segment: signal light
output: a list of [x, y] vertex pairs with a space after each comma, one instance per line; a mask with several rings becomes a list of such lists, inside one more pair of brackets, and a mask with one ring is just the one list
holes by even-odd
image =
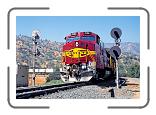
[[40, 56], [41, 54], [39, 50], [37, 48], [36, 55]]

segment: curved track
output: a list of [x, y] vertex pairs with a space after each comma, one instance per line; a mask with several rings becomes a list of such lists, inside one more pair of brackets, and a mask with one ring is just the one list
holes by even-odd
[[[60, 91], [62, 91], [75, 88], [88, 85], [99, 85], [99, 87], [101, 83], [106, 87], [107, 87], [111, 86], [116, 87], [115, 79], [107, 79], [107, 80], [102, 79], [97, 81], [83, 82], [68, 83], [56, 85], [44, 86], [37, 87], [27, 88], [20, 88], [16, 90], [16, 99], [25, 99], [32, 98], [43, 95], [53, 93]], [[126, 80], [121, 78], [119, 81], [119, 87], [121, 88], [122, 86], [126, 85]]]
[[70, 83], [55, 85], [47, 86], [35, 87], [31, 88], [17, 89], [16, 92], [16, 99], [25, 99], [32, 98], [36, 96], [45, 95], [43, 94], [53, 93], [61, 90], [65, 90], [73, 88], [75, 88], [91, 84], [90, 82], [77, 82], [75, 83]]

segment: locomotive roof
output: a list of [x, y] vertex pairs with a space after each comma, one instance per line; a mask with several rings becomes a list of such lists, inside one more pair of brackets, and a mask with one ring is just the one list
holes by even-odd
[[70, 37], [81, 36], [90, 36], [88, 35], [98, 36], [100, 38], [98, 35], [92, 32], [76, 32], [72, 33], [66, 36], [65, 39]]

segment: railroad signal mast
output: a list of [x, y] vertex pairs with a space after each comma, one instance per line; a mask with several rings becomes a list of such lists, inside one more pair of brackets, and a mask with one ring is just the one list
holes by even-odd
[[119, 48], [121, 40], [120, 38], [122, 34], [122, 33], [121, 29], [117, 28], [113, 28], [111, 31], [111, 35], [113, 39], [114, 37], [115, 41], [115, 46], [113, 46], [110, 50], [110, 55], [115, 59], [116, 65], [116, 85], [118, 89], [119, 87], [119, 83], [118, 68], [118, 59], [121, 54], [121, 49]]
[[35, 86], [35, 76], [36, 78], [35, 69], [36, 57], [39, 53], [39, 50], [37, 48], [37, 41], [39, 40], [40, 36], [40, 32], [38, 30], [34, 30], [32, 31], [32, 35], [33, 45], [34, 43], [33, 48], [33, 69], [32, 82], [32, 86]]

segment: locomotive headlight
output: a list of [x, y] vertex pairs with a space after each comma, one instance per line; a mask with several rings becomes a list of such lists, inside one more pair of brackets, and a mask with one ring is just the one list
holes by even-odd
[[82, 69], [86, 69], [87, 67], [85, 63], [82, 63], [82, 67], [81, 65]]
[[65, 70], [69, 70], [70, 68], [70, 66], [69, 65], [65, 65], [64, 63], [63, 68]]
[[71, 70], [74, 72], [77, 70], [75, 69]]
[[82, 65], [82, 69], [86, 69], [86, 65]]
[[79, 45], [78, 41], [76, 41], [75, 44], [76, 47], [80, 46]]
[[70, 66], [66, 66], [67, 71], [69, 68], [70, 70]]

